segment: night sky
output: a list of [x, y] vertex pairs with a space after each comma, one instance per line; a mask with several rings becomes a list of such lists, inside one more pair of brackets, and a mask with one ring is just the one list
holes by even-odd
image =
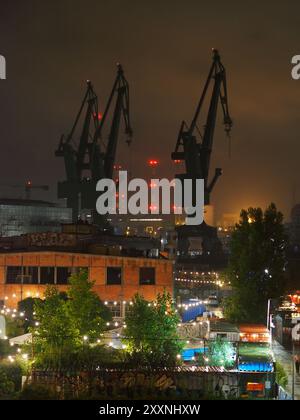
[[[51, 0], [0, 0], [0, 53], [7, 59], [7, 81], [0, 81], [0, 135], [1, 141], [0, 168], [1, 184], [22, 184], [29, 178], [36, 184], [50, 184], [51, 192], [34, 192], [33, 197], [56, 200], [56, 181], [64, 179], [63, 160], [53, 156], [61, 134], [70, 130], [84, 92], [86, 79], [92, 79], [103, 109], [115, 76], [117, 62], [122, 62], [131, 90], [131, 115], [134, 137], [131, 152], [131, 168], [134, 175], [141, 176], [148, 174], [147, 161], [151, 157], [160, 159], [161, 165], [157, 173], [161, 176], [173, 176], [177, 170], [170, 159], [182, 119], [191, 120], [211, 63], [211, 47], [218, 48], [227, 71], [229, 104], [234, 124], [232, 132], [232, 156], [228, 157], [228, 142], [222, 127], [221, 112], [216, 131], [211, 172], [218, 166], [224, 168], [224, 175], [219, 180], [212, 197], [218, 214], [225, 212], [237, 212], [244, 206], [264, 206], [273, 200], [288, 218], [294, 199], [300, 202], [300, 83], [291, 79], [291, 57], [300, 53], [300, 1], [255, 1], [149, 0]], [[118, 161], [127, 165], [129, 161], [129, 152], [121, 134]], [[21, 196], [21, 191], [2, 189], [3, 194]]]

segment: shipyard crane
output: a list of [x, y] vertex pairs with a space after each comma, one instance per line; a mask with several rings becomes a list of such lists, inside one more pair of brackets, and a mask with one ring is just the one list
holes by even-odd
[[[225, 69], [221, 62], [219, 52], [213, 48], [213, 61], [193, 119], [189, 127], [185, 121], [183, 121], [180, 128], [175, 150], [172, 154], [172, 159], [176, 162], [185, 162], [186, 174], [175, 175], [181, 180], [188, 179], [194, 180], [199, 179], [204, 179], [204, 201], [205, 205], [210, 205], [210, 195], [218, 179], [222, 173], [222, 168], [216, 168], [213, 178], [209, 181], [210, 160], [213, 147], [214, 133], [219, 102], [221, 105], [224, 119], [225, 133], [229, 136], [232, 126], [232, 121], [229, 114]], [[201, 112], [211, 84], [213, 84], [212, 93], [203, 133], [201, 133], [197, 125]], [[195, 190], [193, 193], [193, 202], [195, 197]]]
[[[129, 86], [123, 72], [122, 66], [118, 63], [116, 78], [103, 114], [99, 112], [97, 96], [90, 81], [87, 82], [87, 89], [74, 123], [70, 133], [67, 137], [62, 136], [58, 147], [55, 153], [56, 156], [64, 158], [66, 181], [58, 182], [58, 198], [67, 198], [67, 207], [72, 208], [74, 223], [78, 220], [80, 208], [92, 210], [94, 223], [103, 226], [103, 219], [97, 214], [95, 209], [97, 196], [96, 191], [96, 185], [99, 180], [105, 178], [112, 179], [117, 149], [120, 125], [123, 115], [127, 145], [130, 145], [132, 136], [129, 111]], [[78, 143], [76, 141], [76, 131], [83, 116], [83, 123]], [[107, 142], [104, 137], [104, 129], [109, 130]], [[112, 117], [109, 123], [109, 116], [112, 113]], [[115, 105], [113, 111], [111, 111], [114, 103]]]

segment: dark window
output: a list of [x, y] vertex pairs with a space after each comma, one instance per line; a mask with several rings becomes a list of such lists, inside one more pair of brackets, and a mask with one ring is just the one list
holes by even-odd
[[6, 273], [6, 283], [11, 284], [21, 284], [22, 282], [22, 267], [20, 266], [7, 266]]
[[40, 271], [40, 283], [43, 284], [54, 284], [54, 267], [41, 267]]
[[64, 284], [68, 284], [68, 280], [71, 275], [71, 269], [67, 267], [57, 267], [57, 284], [63, 285]]
[[119, 267], [107, 267], [107, 285], [121, 285], [122, 283], [122, 269]]
[[38, 267], [34, 266], [30, 266], [26, 267], [23, 267], [23, 284], [38, 284]]
[[80, 272], [84, 271], [88, 272], [88, 267], [73, 267], [72, 270], [72, 274], [80, 274]]
[[155, 283], [155, 268], [151, 267], [143, 267], [141, 268], [140, 269], [140, 277], [139, 281], [140, 285], [154, 285]]

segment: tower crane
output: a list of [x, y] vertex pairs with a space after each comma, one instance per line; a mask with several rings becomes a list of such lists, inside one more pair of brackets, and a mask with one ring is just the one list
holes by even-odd
[[[57, 150], [54, 155], [64, 158], [66, 181], [58, 182], [58, 198], [66, 198], [68, 207], [73, 209], [73, 221], [77, 222], [79, 214], [79, 200], [81, 197], [81, 207], [92, 210], [94, 223], [103, 226], [103, 219], [96, 213], [96, 185], [99, 180], [105, 178], [112, 178], [117, 149], [119, 132], [122, 116], [124, 120], [126, 139], [127, 144], [130, 145], [132, 136], [129, 111], [129, 86], [124, 74], [122, 66], [118, 63], [116, 78], [103, 114], [99, 113], [98, 98], [90, 81], [87, 81], [87, 89], [72, 128], [68, 136], [62, 136]], [[114, 103], [115, 103], [109, 128], [109, 132], [107, 142], [104, 138], [104, 130], [109, 124], [109, 115]], [[81, 132], [78, 143], [76, 143], [76, 130], [80, 123], [81, 117], [84, 117]]]
[[[216, 168], [215, 173], [211, 181], [209, 181], [210, 160], [213, 147], [214, 133], [216, 122], [218, 106], [220, 102], [223, 113], [223, 121], [225, 128], [225, 133], [229, 136], [232, 126], [232, 120], [229, 114], [225, 69], [221, 61], [220, 56], [217, 50], [213, 49], [213, 61], [199, 102], [194, 116], [190, 125], [183, 121], [181, 125], [175, 149], [171, 156], [175, 162], [185, 161], [186, 174], [175, 175], [181, 180], [188, 179], [194, 180], [199, 179], [204, 179], [204, 201], [205, 205], [210, 204], [210, 195], [218, 179], [222, 173], [222, 168]], [[203, 133], [198, 129], [197, 125], [204, 102], [211, 84], [213, 84], [212, 93]], [[192, 196], [195, 197], [195, 190]]]
[[23, 189], [25, 192], [25, 196], [26, 200], [30, 200], [31, 198], [31, 192], [33, 189], [37, 189], [45, 191], [49, 191], [49, 186], [47, 185], [36, 185], [31, 182], [33, 181], [28, 180], [25, 184], [21, 185], [21, 184], [10, 185], [6, 184], [0, 184], [0, 187], [11, 188]]

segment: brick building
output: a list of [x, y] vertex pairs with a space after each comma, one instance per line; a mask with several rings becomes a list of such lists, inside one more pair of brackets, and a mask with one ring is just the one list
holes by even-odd
[[101, 299], [113, 309], [113, 316], [118, 317], [124, 315], [124, 308], [136, 293], [140, 293], [149, 301], [154, 300], [158, 293], [165, 289], [173, 295], [173, 264], [170, 260], [148, 258], [105, 255], [86, 253], [49, 250], [37, 250], [39, 251], [16, 252], [0, 252], [0, 302], [13, 309], [17, 306], [17, 302], [27, 297], [42, 297], [48, 284], [56, 285], [62, 292], [68, 288], [68, 276], [82, 268], [87, 269], [91, 280], [95, 281], [94, 289]]

